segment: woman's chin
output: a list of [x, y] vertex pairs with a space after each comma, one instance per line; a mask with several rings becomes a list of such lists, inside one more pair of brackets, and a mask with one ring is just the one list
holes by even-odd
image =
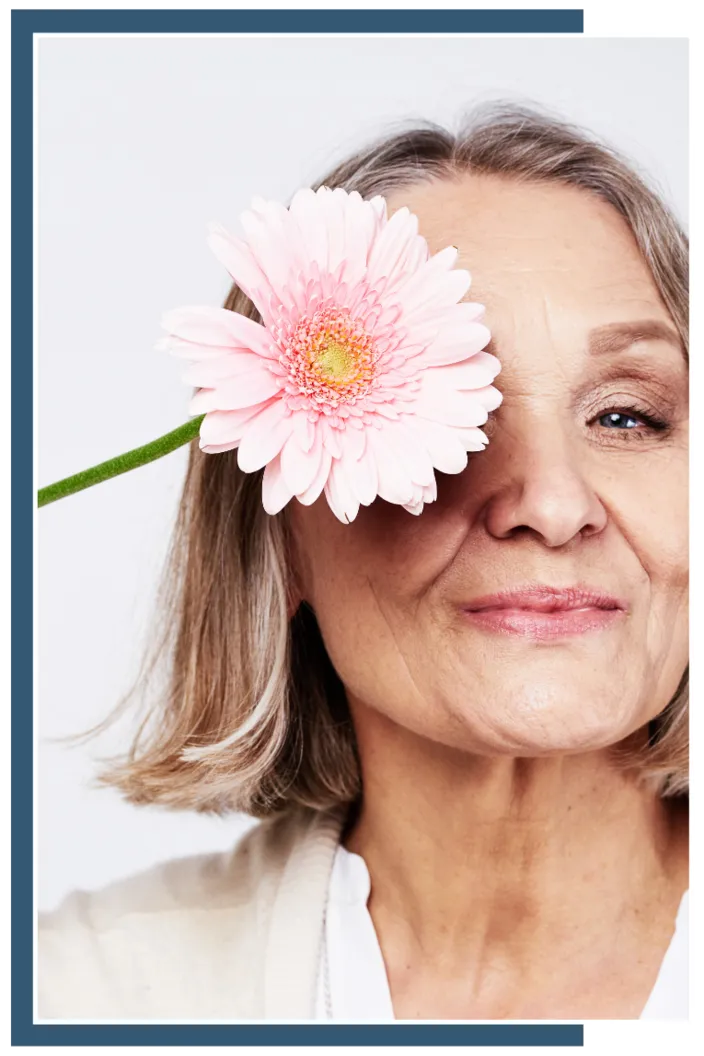
[[623, 740], [648, 721], [634, 706], [626, 707], [623, 701], [598, 701], [590, 706], [590, 698], [570, 694], [542, 706], [533, 699], [518, 701], [509, 697], [497, 701], [492, 709], [486, 700], [480, 712], [465, 706], [454, 710], [454, 717], [466, 731], [466, 738], [458, 737], [453, 741], [464, 740], [467, 751], [489, 755], [497, 754], [525, 757], [588, 752], [608, 748]]

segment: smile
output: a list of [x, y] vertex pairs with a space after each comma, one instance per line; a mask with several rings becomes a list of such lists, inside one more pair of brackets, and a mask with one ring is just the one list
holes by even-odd
[[517, 590], [507, 591], [473, 600], [462, 607], [463, 616], [475, 626], [491, 632], [543, 640], [550, 640], [604, 630], [626, 614], [626, 605], [618, 599], [598, 590], [583, 587], [557, 588], [537, 584]]

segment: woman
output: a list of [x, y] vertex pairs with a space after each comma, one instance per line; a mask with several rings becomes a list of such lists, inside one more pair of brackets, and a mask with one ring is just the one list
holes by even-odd
[[[527, 110], [507, 108], [476, 115], [457, 138], [431, 124], [378, 141], [320, 182], [386, 198], [389, 214], [407, 205], [434, 252], [451, 243], [472, 275], [472, 298], [485, 304], [504, 399], [485, 427], [491, 443], [457, 475], [437, 474], [438, 496], [417, 518], [380, 498], [341, 525], [323, 499], [269, 516], [260, 505], [261, 474], [241, 474], [233, 450], [212, 458], [193, 449], [175, 538], [164, 626], [173, 629], [170, 692], [144, 724], [129, 757], [105, 776], [133, 802], [207, 811], [241, 810], [262, 819], [230, 853], [172, 862], [99, 893], [73, 895], [40, 926], [39, 999], [41, 1017], [108, 1019], [594, 1019], [686, 1016], [688, 841], [687, 251], [685, 237], [663, 204], [622, 160], [578, 130]], [[225, 306], [258, 319], [252, 303], [234, 287]]]

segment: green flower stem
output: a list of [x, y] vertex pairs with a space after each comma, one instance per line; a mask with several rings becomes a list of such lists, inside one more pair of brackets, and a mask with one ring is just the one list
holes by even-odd
[[189, 442], [198, 435], [204, 415], [200, 415], [151, 442], [108, 460], [43, 488], [38, 491], [38, 503], [40, 507], [157, 459]]

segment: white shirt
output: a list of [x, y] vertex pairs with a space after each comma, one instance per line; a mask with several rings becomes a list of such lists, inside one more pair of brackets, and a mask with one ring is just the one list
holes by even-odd
[[[364, 859], [340, 845], [336, 852], [330, 882], [322, 955], [317, 984], [316, 1018], [347, 1022], [387, 1022], [395, 1019], [383, 956], [367, 904], [371, 888], [370, 876]], [[688, 1019], [688, 892], [684, 893], [677, 915], [674, 934], [660, 968], [657, 980], [639, 1019]]]

